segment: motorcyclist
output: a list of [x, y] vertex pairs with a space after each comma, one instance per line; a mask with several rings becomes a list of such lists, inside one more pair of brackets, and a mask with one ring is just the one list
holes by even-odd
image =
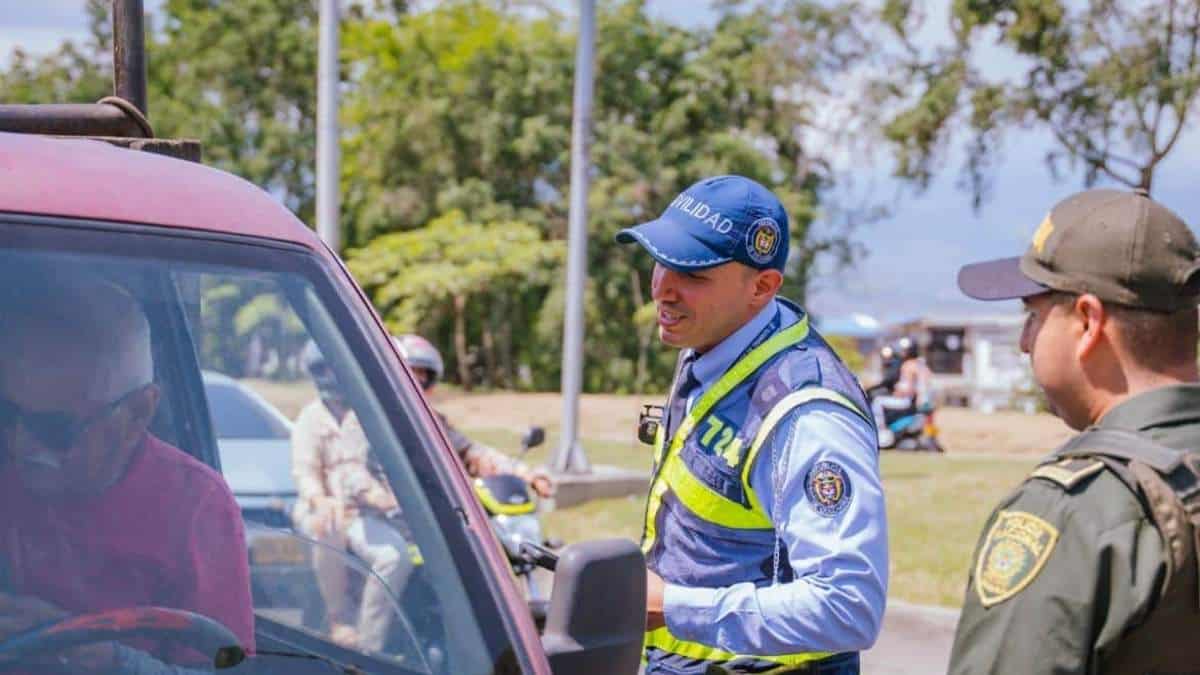
[[336, 376], [316, 345], [310, 340], [302, 352], [302, 361], [319, 393], [299, 414], [292, 435], [293, 469], [298, 495], [295, 517], [297, 529], [325, 545], [314, 550], [314, 564], [319, 589], [328, 608], [331, 639], [341, 644], [379, 652], [384, 648], [393, 618], [391, 601], [382, 585], [371, 584], [364, 589], [356, 612], [349, 601], [348, 576], [338, 552], [348, 550], [364, 560], [398, 597], [415, 567], [410, 545], [393, 520], [399, 505], [372, 457], [369, 444], [353, 410], [348, 406]]
[[886, 417], [887, 411], [914, 411], [930, 402], [932, 373], [921, 357], [917, 341], [909, 336], [903, 336], [892, 345], [885, 347], [881, 354], [884, 359], [884, 383], [890, 385], [890, 391], [885, 395], [873, 396], [872, 409], [876, 421], [880, 447], [889, 447], [895, 442], [894, 433], [888, 428]]
[[[514, 474], [525, 480], [539, 496], [548, 497], [553, 494], [555, 485], [549, 475], [540, 469], [532, 469], [520, 461], [484, 444], [472, 440], [457, 430], [441, 412], [436, 412], [451, 444], [458, 453], [469, 474], [476, 477], [483, 477], [505, 473]], [[444, 362], [439, 351], [426, 338], [413, 334], [407, 334], [392, 338], [428, 397], [444, 373]]]
[[890, 395], [899, 380], [904, 358], [892, 344], [886, 344], [880, 349], [881, 377], [880, 382], [868, 390], [868, 394], [881, 395]]

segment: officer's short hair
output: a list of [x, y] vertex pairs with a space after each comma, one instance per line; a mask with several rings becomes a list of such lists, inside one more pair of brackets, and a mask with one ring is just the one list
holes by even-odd
[[[1152, 370], [1159, 370], [1196, 361], [1198, 344], [1200, 340], [1200, 311], [1194, 306], [1171, 312], [1164, 312], [1101, 301], [1108, 315], [1118, 327], [1131, 359], [1140, 366]], [[1071, 293], [1055, 291], [1049, 293], [1054, 304], [1072, 304], [1080, 296]]]
[[1161, 312], [1118, 305], [1106, 305], [1106, 309], [1117, 325], [1134, 361], [1144, 367], [1155, 370], [1187, 363], [1195, 363], [1197, 356], [1197, 343], [1200, 338], [1200, 314], [1195, 306], [1172, 312]]

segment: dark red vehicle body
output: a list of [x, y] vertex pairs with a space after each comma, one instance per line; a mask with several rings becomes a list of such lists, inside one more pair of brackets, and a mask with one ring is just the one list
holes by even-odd
[[[80, 228], [106, 229], [96, 223], [142, 226], [139, 230], [166, 237], [202, 234], [232, 242], [282, 242], [307, 249], [334, 278], [351, 314], [369, 326], [375, 353], [387, 356], [386, 370], [393, 374], [390, 385], [426, 441], [423, 446], [437, 469], [437, 482], [464, 521], [477, 559], [473, 563], [491, 591], [506, 625], [501, 628], [509, 637], [523, 672], [551, 673], [533, 620], [513, 581], [512, 573], [456, 454], [451, 449], [411, 373], [405, 367], [377, 313], [340, 261], [311, 230], [268, 193], [229, 173], [186, 161], [116, 147], [101, 141], [0, 133], [0, 216], [30, 216], [77, 220]], [[113, 227], [111, 237], [122, 237], [120, 228]]]

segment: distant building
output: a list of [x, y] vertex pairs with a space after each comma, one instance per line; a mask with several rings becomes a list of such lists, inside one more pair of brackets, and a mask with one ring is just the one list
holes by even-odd
[[877, 355], [879, 349], [883, 344], [884, 326], [875, 318], [862, 313], [854, 313], [843, 316], [816, 318], [815, 325], [822, 335], [830, 338], [837, 337], [847, 338], [853, 342], [857, 351], [862, 355], [867, 365], [864, 373], [858, 374], [868, 381], [870, 375], [878, 375], [878, 359], [872, 360], [873, 355]]
[[1024, 318], [1020, 315], [994, 315], [990, 316], [934, 316], [912, 320], [889, 326], [886, 332], [888, 339], [909, 335], [916, 338], [933, 374], [938, 398], [943, 404], [965, 406], [988, 412], [1000, 409], [1015, 409], [1032, 412], [1036, 409], [1038, 400], [1027, 357], [1021, 353], [1019, 344]]

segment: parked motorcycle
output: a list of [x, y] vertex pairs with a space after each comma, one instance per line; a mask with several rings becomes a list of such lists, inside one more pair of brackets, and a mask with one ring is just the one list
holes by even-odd
[[[492, 476], [476, 478], [474, 484], [476, 494], [488, 514], [492, 527], [504, 548], [514, 572], [524, 585], [527, 599], [539, 629], [543, 627], [550, 595], [539, 586], [534, 574], [536, 568], [541, 567], [552, 571], [557, 563], [557, 556], [553, 551], [563, 546], [561, 541], [544, 539], [537, 512], [538, 498], [524, 479], [512, 474], [500, 474]], [[545, 439], [544, 429], [534, 426], [522, 438], [520, 455], [524, 456], [529, 450], [542, 444]]]

